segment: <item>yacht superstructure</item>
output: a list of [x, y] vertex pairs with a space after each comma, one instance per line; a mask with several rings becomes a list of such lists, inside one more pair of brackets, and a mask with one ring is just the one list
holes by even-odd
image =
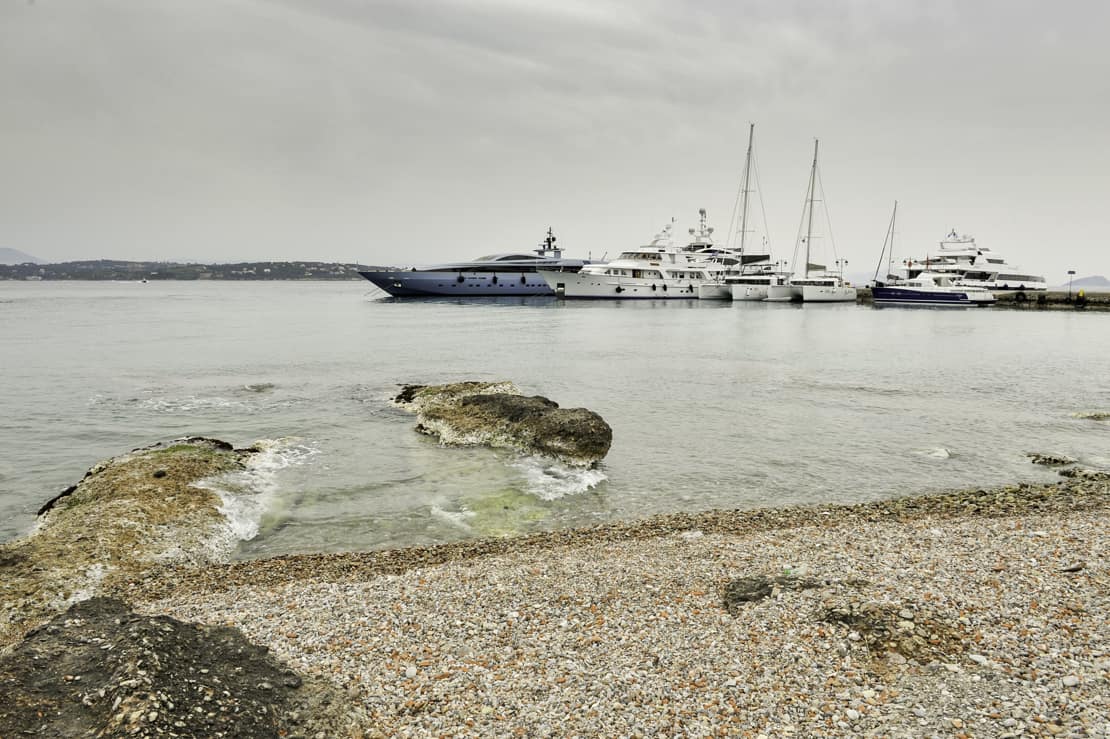
[[920, 260], [909, 260], [904, 264], [907, 278], [912, 279], [922, 272], [929, 271], [949, 276], [955, 284], [999, 291], [1045, 291], [1048, 287], [1044, 276], [1027, 273], [1007, 263], [1003, 257], [989, 248], [977, 245], [973, 236], [958, 233], [953, 228], [940, 243], [937, 253]]

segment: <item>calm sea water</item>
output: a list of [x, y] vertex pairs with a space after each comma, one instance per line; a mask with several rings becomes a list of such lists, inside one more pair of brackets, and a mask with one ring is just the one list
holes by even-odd
[[[1110, 424], [1073, 418], [1072, 412], [1110, 409], [1110, 316], [1093, 314], [874, 309], [852, 305], [800, 306], [681, 301], [595, 302], [525, 299], [396, 301], [373, 296], [366, 283], [8, 283], [0, 283], [0, 541], [27, 531], [37, 508], [98, 460], [147, 443], [192, 434], [218, 437], [240, 446], [268, 438], [271, 449], [253, 472], [226, 483], [231, 509], [244, 533], [240, 556], [401, 546], [580, 525], [659, 512], [823, 502], [855, 502], [948, 488], [1053, 479], [1053, 473], [1027, 463], [1026, 450], [1068, 454], [1100, 466], [1110, 465]], [[614, 428], [614, 445], [601, 469], [584, 473], [558, 469], [499, 450], [443, 448], [413, 431], [413, 419], [387, 403], [399, 383], [437, 383], [466, 379], [512, 379], [525, 391], [598, 411]]]

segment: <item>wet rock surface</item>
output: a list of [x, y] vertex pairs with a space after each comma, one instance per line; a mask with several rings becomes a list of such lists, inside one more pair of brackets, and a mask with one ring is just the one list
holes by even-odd
[[242, 468], [255, 449], [236, 450], [221, 440], [192, 437], [144, 447], [93, 465], [82, 480], [42, 506], [37, 528], [27, 537], [0, 545], [0, 647], [14, 638], [23, 630], [76, 602], [96, 594], [109, 584], [123, 582], [150, 567], [176, 561], [194, 565], [220, 560], [234, 544], [220, 509], [221, 500], [213, 491], [195, 486], [198, 481]]
[[583, 408], [563, 409], [555, 402], [541, 396], [525, 396], [510, 382], [487, 383], [469, 382], [434, 386], [405, 386], [394, 400], [400, 406], [416, 413], [418, 418], [417, 431], [439, 437], [441, 443], [455, 445], [484, 445], [514, 449], [522, 453], [546, 456], [572, 466], [593, 467], [607, 454], [612, 442], [612, 429], [598, 414]]
[[96, 598], [78, 604], [31, 632], [0, 659], [0, 736], [33, 735], [43, 737], [113, 736], [266, 737], [306, 735], [305, 714], [318, 712], [313, 704], [330, 699], [313, 688], [302, 686], [302, 679], [269, 654], [269, 650], [249, 643], [237, 629], [187, 624], [167, 616], [139, 616], [118, 599]]

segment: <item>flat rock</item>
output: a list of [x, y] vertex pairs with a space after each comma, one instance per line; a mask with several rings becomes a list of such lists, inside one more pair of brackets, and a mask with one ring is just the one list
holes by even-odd
[[763, 575], [756, 575], [732, 579], [725, 584], [721, 592], [722, 605], [734, 616], [743, 604], [760, 601], [772, 595], [775, 590], [804, 590], [821, 587], [826, 583], [808, 578], [790, 575], [769, 576]]
[[196, 565], [221, 559], [233, 546], [234, 538], [220, 509], [221, 501], [215, 492], [193, 485], [201, 480], [242, 468], [255, 449], [236, 450], [219, 440], [193, 437], [143, 447], [94, 465], [81, 480], [42, 506], [35, 530], [27, 537], [0, 544], [0, 648], [23, 631], [74, 603], [97, 594], [107, 585], [126, 580], [155, 565], [175, 562]]
[[417, 431], [438, 437], [441, 443], [449, 445], [482, 445], [514, 449], [522, 453], [546, 456], [575, 467], [594, 467], [607, 453], [612, 443], [612, 429], [598, 414], [583, 408], [562, 409], [557, 403], [542, 396], [525, 396], [510, 382], [481, 383], [468, 382], [431, 386], [406, 385], [394, 400], [399, 406], [418, 415]]
[[311, 701], [312, 689], [302, 689], [302, 679], [270, 655], [267, 648], [250, 644], [237, 629], [188, 624], [166, 616], [149, 617], [133, 613], [122, 601], [96, 597], [73, 606], [44, 625], [32, 630], [0, 659], [0, 691], [6, 698], [0, 705], [0, 736], [34, 735], [52, 737], [154, 735], [273, 737], [298, 733], [299, 715]]

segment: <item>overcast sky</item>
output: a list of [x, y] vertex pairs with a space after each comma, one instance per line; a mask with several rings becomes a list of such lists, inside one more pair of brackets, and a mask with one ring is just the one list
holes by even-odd
[[1110, 4], [1104, 0], [1043, 2], [954, 0], [950, 2], [739, 0], [614, 2], [610, 0], [0, 0], [0, 244], [52, 261], [98, 258], [216, 261], [302, 259], [388, 264], [424, 263], [534, 247], [549, 224], [573, 255], [610, 255], [645, 241], [674, 215], [683, 233], [704, 206], [723, 241], [740, 179], [749, 120], [755, 123], [757, 160], [772, 246], [786, 258], [793, 250], [815, 137], [821, 140], [821, 170], [835, 245], [853, 273], [874, 268], [894, 199], [899, 199], [898, 251], [921, 257], [953, 226], [1058, 285], [1067, 269], [1110, 275], [1110, 43]]

